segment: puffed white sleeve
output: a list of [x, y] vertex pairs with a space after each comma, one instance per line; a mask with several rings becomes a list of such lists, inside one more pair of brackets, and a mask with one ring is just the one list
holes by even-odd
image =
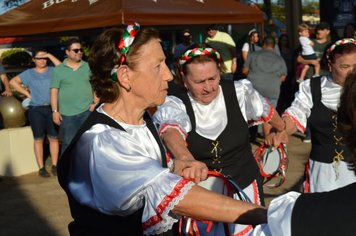
[[[142, 223], [145, 235], [158, 234], [169, 230], [176, 221], [178, 217], [172, 214], [171, 211], [187, 193], [194, 183], [177, 175], [170, 173], [168, 168], [162, 167], [160, 161], [150, 156], [147, 150], [148, 145], [144, 145], [138, 141], [127, 132], [113, 129], [97, 134], [84, 133], [77, 146], [76, 156], [77, 162], [76, 166], [81, 165], [81, 170], [87, 158], [89, 175], [84, 172], [82, 174], [78, 168], [77, 175], [69, 186], [74, 197], [82, 204], [87, 205], [105, 214], [112, 215], [126, 216], [131, 214], [143, 207]], [[86, 153], [87, 148], [91, 150]]]
[[252, 83], [246, 79], [242, 79], [244, 80], [235, 81], [235, 86], [236, 94], [242, 114], [247, 123], [251, 126], [259, 124], [264, 122], [268, 122], [272, 117], [274, 112], [273, 107], [268, 100], [261, 95], [258, 91], [254, 89]]
[[305, 132], [308, 117], [310, 116], [313, 105], [312, 96], [310, 86], [310, 80], [306, 80], [302, 82], [301, 82], [299, 86], [299, 90], [296, 94], [295, 98], [290, 107], [286, 109], [284, 113], [283, 112], [282, 117], [287, 116], [288, 116], [292, 119], [296, 126], [299, 131], [304, 132]]
[[248, 52], [249, 50], [249, 45], [246, 41], [243, 45], [242, 49], [241, 50], [245, 52]]
[[162, 105], [157, 108], [157, 110], [153, 116], [153, 120], [155, 124], [159, 126], [159, 133], [163, 132], [168, 128], [174, 128], [178, 130], [181, 134], [184, 139], [186, 139], [187, 133], [191, 131], [191, 124], [189, 116], [187, 115], [185, 106], [181, 99], [174, 96], [167, 96], [165, 101]]
[[276, 236], [291, 236], [291, 222], [292, 214], [295, 203], [297, 199], [301, 194], [297, 192], [289, 192], [272, 200], [268, 208], [268, 225], [271, 235]]

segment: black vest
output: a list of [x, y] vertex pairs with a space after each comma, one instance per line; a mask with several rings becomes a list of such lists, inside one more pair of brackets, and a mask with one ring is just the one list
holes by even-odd
[[336, 128], [336, 121], [337, 113], [327, 108], [321, 101], [321, 77], [317, 77], [310, 79], [310, 87], [312, 95], [313, 105], [310, 116], [308, 119], [308, 126], [311, 132], [312, 147], [310, 157], [311, 159], [319, 162], [328, 163], [332, 163], [334, 157], [338, 153], [342, 153], [342, 156], [346, 159], [350, 154], [349, 150], [345, 146], [340, 144], [339, 139], [340, 141], [341, 136], [339, 132]]
[[[68, 197], [72, 217], [75, 220], [69, 224], [69, 231], [72, 236], [120, 236], [122, 235], [139, 236], [143, 235], [143, 231], [141, 219], [142, 219], [143, 208], [131, 215], [123, 217], [112, 215], [107, 215], [89, 207], [78, 203], [73, 197], [68, 189], [69, 176], [74, 164], [74, 160], [75, 156], [73, 156], [72, 151], [78, 141], [83, 133], [88, 130], [94, 125], [99, 123], [108, 125], [117, 129], [124, 130], [120, 125], [110, 118], [105, 115], [95, 111], [91, 113], [91, 114], [81, 127], [71, 143], [58, 162], [58, 177], [60, 185], [65, 191]], [[145, 114], [145, 119], [147, 126], [155, 138], [160, 147], [162, 158], [163, 167], [167, 167], [165, 155], [165, 151], [162, 145], [157, 132], [148, 114]]]
[[187, 93], [176, 94], [175, 96], [179, 97], [185, 105], [187, 113], [191, 121], [192, 129], [188, 134], [187, 140], [189, 152], [191, 152], [195, 159], [203, 162], [208, 166], [209, 170], [215, 170], [220, 171], [225, 175], [231, 176], [236, 183], [241, 187], [244, 188], [251, 184], [255, 179], [259, 179], [259, 172], [258, 167], [254, 159], [249, 141], [249, 137], [248, 126], [242, 115], [237, 98], [233, 81], [225, 81], [221, 80], [221, 85], [226, 107], [228, 123], [223, 132], [218, 137], [216, 140], [211, 140], [203, 137], [196, 133], [196, 123], [193, 109]]
[[348, 236], [356, 234], [356, 183], [354, 183], [344, 187], [330, 192], [302, 194], [297, 200], [293, 209], [291, 221], [291, 226], [292, 236], [333, 236], [337, 235]]

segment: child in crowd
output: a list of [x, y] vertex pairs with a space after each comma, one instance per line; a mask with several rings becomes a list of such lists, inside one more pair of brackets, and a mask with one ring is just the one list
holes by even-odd
[[309, 39], [309, 26], [303, 23], [299, 25], [298, 24], [299, 41], [301, 45], [302, 50], [301, 52], [301, 56], [306, 60], [310, 60], [308, 64], [304, 65], [300, 73], [299, 80], [298, 78], [297, 82], [300, 82], [304, 80], [310, 65], [314, 66], [314, 76], [319, 76], [320, 72], [320, 65], [319, 60], [313, 48], [314, 43]]

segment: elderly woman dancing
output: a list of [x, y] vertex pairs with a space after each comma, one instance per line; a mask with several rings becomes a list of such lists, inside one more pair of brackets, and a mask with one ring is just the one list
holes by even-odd
[[92, 47], [89, 62], [92, 73], [92, 84], [96, 95], [100, 98], [101, 104], [89, 117], [64, 154], [59, 163], [59, 182], [67, 193], [74, 221], [69, 224], [70, 235], [148, 235], [161, 234], [169, 230], [179, 217], [183, 215], [203, 219], [233, 223], [234, 222], [256, 224], [266, 222], [266, 211], [263, 207], [239, 201], [209, 191], [197, 185], [190, 179], [182, 178], [182, 170], [199, 168], [202, 163], [179, 160], [166, 159], [165, 152], [150, 117], [146, 115], [145, 109], [163, 104], [167, 93], [168, 81], [172, 80], [172, 76], [165, 62], [165, 56], [156, 30], [149, 28], [139, 30], [139, 24], [132, 24], [125, 30], [113, 28], [102, 33]]
[[[253, 203], [264, 205], [263, 191], [259, 169], [253, 157], [249, 141], [248, 126], [268, 121], [278, 132], [283, 132], [285, 125], [271, 104], [254, 89], [248, 80], [232, 81], [220, 81], [220, 71], [222, 64], [219, 52], [212, 48], [204, 48], [196, 47], [186, 51], [180, 59], [180, 76], [185, 87], [185, 91], [167, 97], [165, 103], [159, 107], [154, 116], [155, 122], [159, 124], [161, 138], [175, 160], [193, 161], [197, 160], [202, 162], [211, 170], [217, 171], [232, 178], [247, 194]], [[196, 182], [204, 179], [204, 169], [184, 169], [184, 176], [194, 178]], [[235, 225], [234, 233], [240, 232], [240, 235], [247, 235], [252, 232], [253, 227], [246, 225]]]

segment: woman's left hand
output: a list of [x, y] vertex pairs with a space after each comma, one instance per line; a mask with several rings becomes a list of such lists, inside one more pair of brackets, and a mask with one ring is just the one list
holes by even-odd
[[272, 132], [267, 135], [266, 134], [265, 141], [264, 139], [265, 144], [270, 145], [274, 145], [272, 146], [277, 147], [282, 143], [287, 144], [289, 141], [289, 137], [286, 131], [284, 130], [280, 132]]
[[175, 164], [174, 173], [183, 177], [189, 179], [193, 180], [196, 183], [198, 183], [206, 179], [207, 179], [208, 173], [208, 169], [205, 163], [199, 161], [193, 160], [183, 160], [175, 159], [174, 162]]

